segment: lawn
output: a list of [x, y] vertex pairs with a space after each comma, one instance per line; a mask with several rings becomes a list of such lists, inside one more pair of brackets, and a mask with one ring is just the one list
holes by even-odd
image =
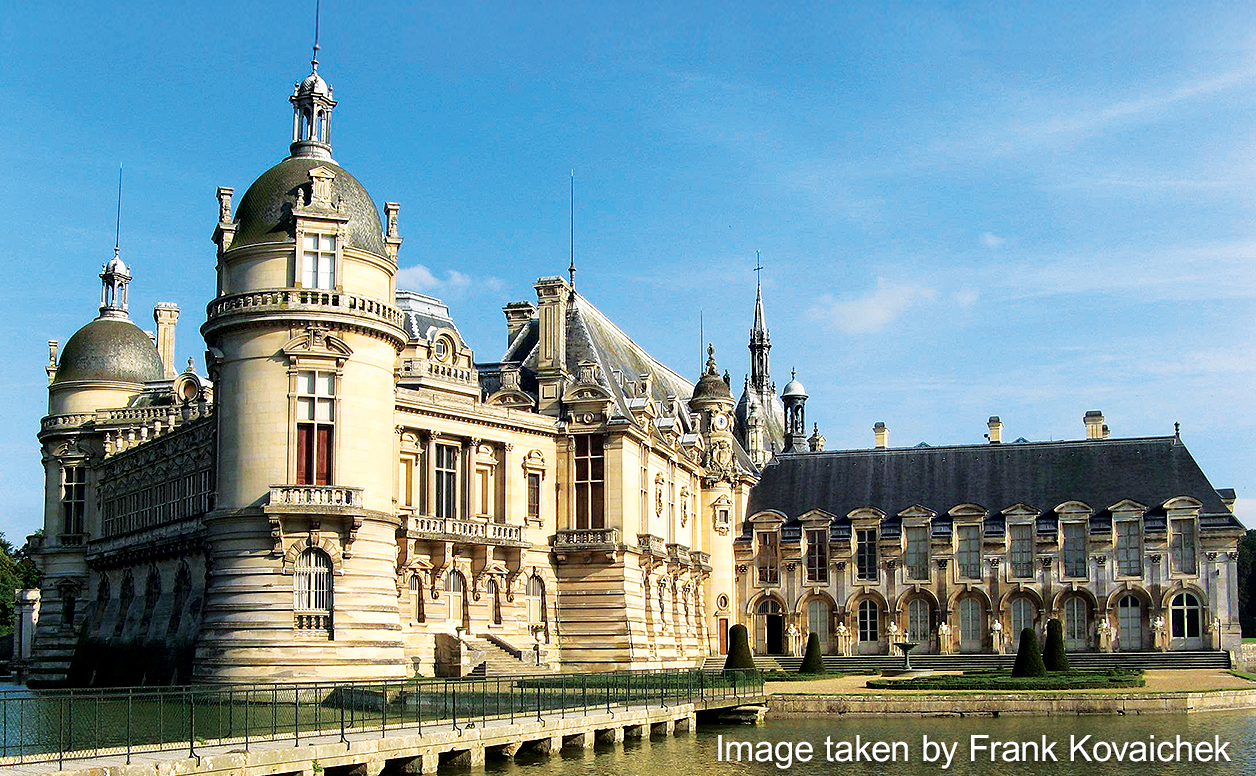
[[904, 679], [872, 679], [865, 684], [869, 689], [913, 690], [994, 690], [1001, 691], [1024, 690], [1061, 690], [1142, 687], [1146, 684], [1141, 670], [1110, 669], [1105, 670], [1078, 670], [1062, 672], [1054, 672], [1042, 677], [1025, 677], [1013, 678], [1009, 670], [966, 672], [962, 674], [919, 677]]

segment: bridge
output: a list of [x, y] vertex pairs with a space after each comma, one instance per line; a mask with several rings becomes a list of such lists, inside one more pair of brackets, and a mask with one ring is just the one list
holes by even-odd
[[512, 757], [527, 751], [544, 753], [694, 729], [700, 715], [718, 714], [765, 703], [762, 680], [757, 671], [714, 672], [693, 669], [351, 683], [274, 684], [0, 692], [0, 776], [57, 772], [98, 776], [103, 768], [128, 776], [410, 776], [435, 772], [441, 764], [482, 765], [488, 757]]

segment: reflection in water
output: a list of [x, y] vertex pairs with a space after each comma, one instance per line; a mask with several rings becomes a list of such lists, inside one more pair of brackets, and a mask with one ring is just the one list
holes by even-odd
[[[1152, 773], [1162, 776], [1236, 776], [1253, 773], [1256, 762], [1256, 715], [1242, 712], [1184, 716], [1096, 717], [921, 719], [777, 719], [759, 727], [701, 725], [696, 735], [685, 734], [639, 742], [628, 741], [622, 746], [601, 745], [589, 752], [566, 750], [560, 757], [522, 756], [517, 761], [487, 760], [488, 772], [521, 776], [608, 776], [612, 774], [644, 773], [653, 776], [726, 776], [733, 774], [816, 776], [838, 774], [926, 776], [945, 774], [996, 774], [1006, 776], [1137, 776]], [[1067, 761], [1070, 734], [1119, 741], [1160, 739], [1181, 734], [1184, 738], [1229, 741], [1232, 763], [1077, 763]], [[810, 763], [798, 763], [785, 772], [768, 763], [729, 763], [716, 761], [717, 735], [744, 741], [811, 741], [821, 754]], [[1030, 740], [1060, 740], [1055, 749], [1060, 763], [969, 763], [967, 756], [968, 736], [985, 733], [995, 739]], [[908, 741], [912, 762], [891, 764], [866, 763], [844, 764], [823, 762], [823, 743], [826, 736], [852, 739], [856, 737]], [[961, 743], [955, 764], [945, 772], [937, 764], [920, 762], [921, 736]]]

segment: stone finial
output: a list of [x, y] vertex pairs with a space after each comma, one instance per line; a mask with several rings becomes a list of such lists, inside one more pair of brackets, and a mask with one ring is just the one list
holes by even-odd
[[55, 367], [57, 363], [59, 344], [58, 340], [48, 340], [49, 354], [49, 365]]
[[232, 223], [231, 213], [233, 192], [233, 188], [220, 186], [217, 190], [217, 196], [219, 204], [219, 224], [225, 225]]
[[879, 421], [874, 424], [874, 433], [875, 447], [879, 449], [884, 449], [888, 447], [888, 429], [885, 423]]
[[393, 238], [398, 237], [398, 213], [400, 208], [400, 204], [395, 202], [385, 202], [386, 229], [386, 236]]

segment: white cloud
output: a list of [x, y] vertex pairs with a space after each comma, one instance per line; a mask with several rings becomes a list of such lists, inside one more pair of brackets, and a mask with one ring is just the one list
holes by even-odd
[[953, 301], [957, 304], [963, 307], [970, 307], [978, 301], [979, 297], [979, 293], [976, 289], [966, 288], [955, 292], [952, 296]]
[[876, 288], [862, 296], [851, 299], [836, 299], [830, 295], [821, 296], [810, 311], [811, 318], [825, 322], [848, 334], [863, 334], [881, 331], [909, 310], [936, 299], [938, 293], [933, 289], [920, 285], [905, 283], [891, 283], [882, 278], [878, 278]]
[[[399, 268], [396, 278], [398, 287], [423, 293], [458, 296], [470, 289], [474, 280], [466, 274], [455, 270], [447, 270], [443, 278], [439, 277], [424, 265], [419, 264], [409, 267]], [[496, 278], [489, 278], [481, 282], [491, 288], [494, 282], [501, 283]]]
[[982, 233], [979, 237], [981, 244], [992, 250], [998, 249], [1006, 243], [1006, 239], [997, 235], [989, 231]]

